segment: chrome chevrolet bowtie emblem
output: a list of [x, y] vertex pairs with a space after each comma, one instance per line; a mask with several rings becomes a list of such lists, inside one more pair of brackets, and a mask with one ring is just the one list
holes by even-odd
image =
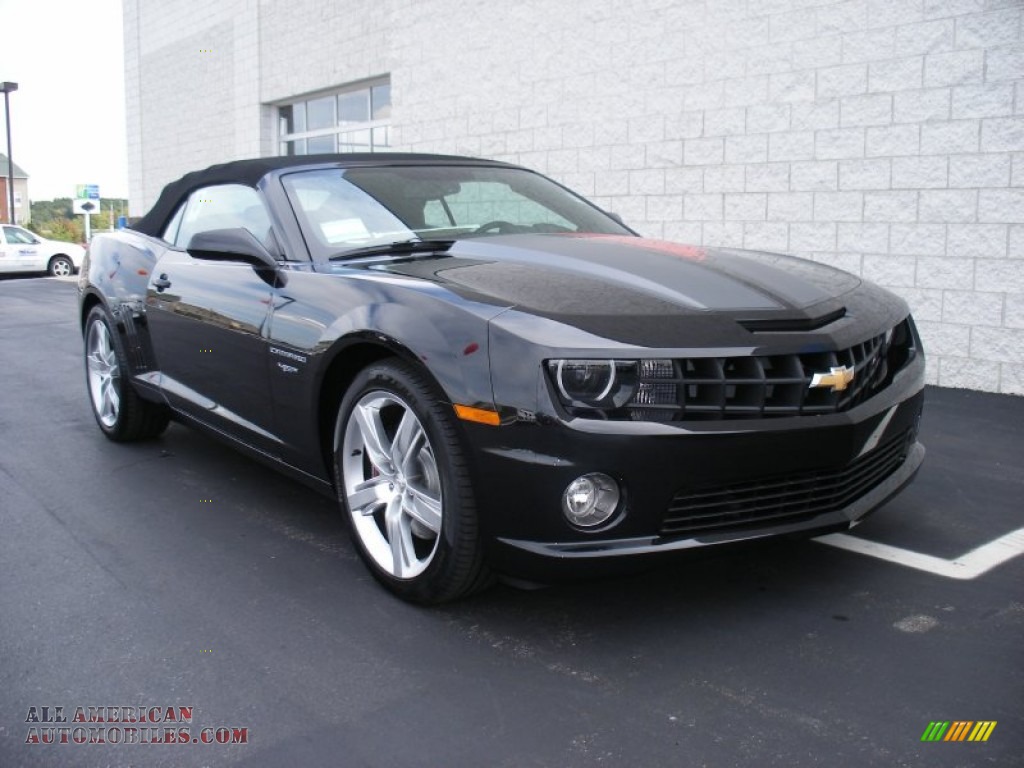
[[855, 375], [855, 369], [845, 366], [839, 367], [832, 367], [829, 373], [815, 373], [809, 386], [811, 388], [831, 387], [831, 391], [844, 391], [853, 380]]

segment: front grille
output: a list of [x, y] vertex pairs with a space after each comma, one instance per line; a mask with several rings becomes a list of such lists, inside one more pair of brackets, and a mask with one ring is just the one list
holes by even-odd
[[[698, 357], [670, 360], [641, 360], [638, 367], [636, 393], [624, 409], [626, 418], [645, 421], [679, 421], [741, 419], [829, 414], [847, 410], [863, 402], [888, 385], [892, 376], [913, 354], [913, 335], [908, 318], [891, 331], [842, 350], [740, 357]], [[829, 374], [832, 369], [844, 366], [854, 370], [854, 377], [844, 390], [834, 390], [830, 386], [810, 388], [815, 373]]]
[[662, 535], [697, 534], [764, 524], [799, 522], [821, 514], [842, 509], [875, 487], [902, 465], [909, 447], [909, 432], [905, 432], [839, 470], [803, 472], [746, 483], [699, 489], [688, 489], [678, 492], [671, 502], [660, 531]]

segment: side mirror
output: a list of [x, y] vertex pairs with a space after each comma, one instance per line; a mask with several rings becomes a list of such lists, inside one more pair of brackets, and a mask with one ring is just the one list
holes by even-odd
[[193, 258], [218, 261], [243, 261], [259, 269], [277, 270], [279, 266], [277, 261], [257, 238], [245, 228], [216, 229], [197, 233], [188, 242], [187, 251]]
[[623, 219], [620, 214], [608, 211], [604, 211], [607, 215], [619, 224], [625, 227], [626, 225]]

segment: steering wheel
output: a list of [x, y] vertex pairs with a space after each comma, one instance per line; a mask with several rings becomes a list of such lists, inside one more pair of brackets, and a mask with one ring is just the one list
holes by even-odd
[[522, 228], [505, 220], [492, 220], [478, 227], [473, 234], [485, 234], [493, 230], [500, 234], [513, 234]]

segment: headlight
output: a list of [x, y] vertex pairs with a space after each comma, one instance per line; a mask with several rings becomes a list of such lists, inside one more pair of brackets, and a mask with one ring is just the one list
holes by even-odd
[[565, 405], [595, 408], [620, 408], [632, 398], [636, 388], [637, 361], [599, 360], [571, 360], [561, 359], [548, 361], [548, 369], [560, 397]]

